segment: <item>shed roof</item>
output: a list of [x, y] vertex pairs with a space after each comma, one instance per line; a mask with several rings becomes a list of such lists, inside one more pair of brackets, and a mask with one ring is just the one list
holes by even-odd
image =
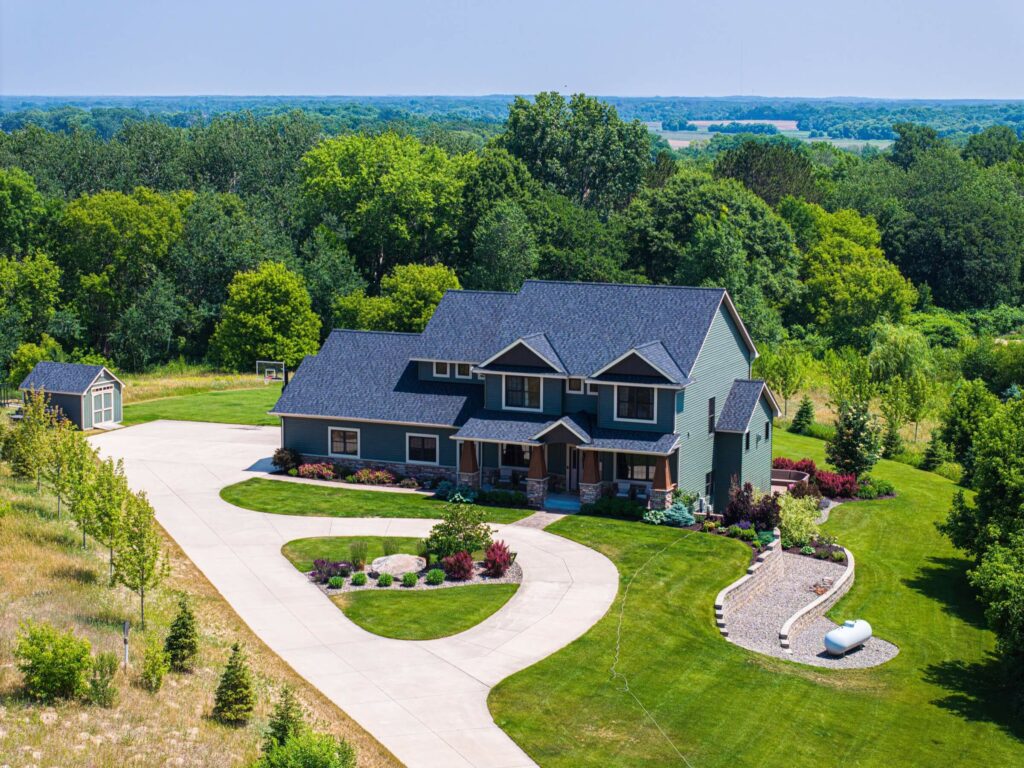
[[36, 363], [33, 369], [20, 384], [19, 390], [38, 390], [52, 393], [80, 395], [85, 393], [100, 374], [105, 370], [116, 380], [118, 380], [104, 366], [46, 361]]

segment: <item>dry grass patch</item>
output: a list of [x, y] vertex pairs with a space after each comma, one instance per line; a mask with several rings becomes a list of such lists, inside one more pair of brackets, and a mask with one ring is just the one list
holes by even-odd
[[[0, 467], [0, 509], [9, 501], [13, 507], [0, 517], [0, 762], [16, 765], [63, 766], [88, 765], [92, 768], [181, 765], [198, 768], [246, 765], [257, 756], [262, 733], [281, 685], [292, 685], [315, 727], [351, 741], [358, 751], [360, 766], [372, 767], [401, 765], [380, 744], [306, 682], [257, 639], [171, 539], [165, 537], [171, 564], [170, 577], [147, 604], [148, 629], [162, 641], [176, 610], [177, 596], [184, 591], [191, 598], [201, 634], [201, 655], [195, 672], [186, 675], [168, 674], [161, 691], [151, 695], [136, 685], [146, 638], [142, 631], [132, 631], [130, 650], [133, 663], [127, 674], [118, 672], [119, 704], [110, 710], [75, 702], [44, 706], [25, 700], [12, 654], [20, 620], [45, 620], [89, 639], [95, 651], [121, 651], [121, 621], [138, 622], [137, 599], [124, 589], [108, 587], [105, 551], [96, 544], [84, 552], [70, 522], [53, 520], [54, 508], [50, 499], [38, 496], [29, 485], [11, 479], [5, 467]], [[228, 728], [209, 719], [215, 689], [233, 641], [243, 642], [253, 671], [258, 703], [252, 722], [244, 728]]]
[[152, 372], [139, 374], [121, 374], [120, 378], [126, 383], [123, 400], [125, 404], [162, 398], [216, 391], [262, 387], [265, 383], [252, 372], [240, 373], [222, 372], [198, 365], [180, 364], [172, 364], [160, 368]]

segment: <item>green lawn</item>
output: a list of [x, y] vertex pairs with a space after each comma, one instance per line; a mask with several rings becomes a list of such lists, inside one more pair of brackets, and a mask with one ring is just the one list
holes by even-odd
[[[869, 619], [877, 634], [899, 645], [901, 652], [893, 661], [872, 670], [828, 671], [767, 658], [727, 643], [715, 630], [712, 604], [717, 591], [744, 572], [748, 550], [735, 540], [600, 518], [568, 517], [547, 529], [600, 550], [617, 564], [624, 584], [612, 609], [589, 633], [558, 653], [497, 685], [488, 700], [495, 719], [541, 766], [683, 765], [682, 754], [691, 766], [818, 766], [848, 762], [855, 766], [1024, 765], [1024, 732], [1010, 722], [1005, 694], [997, 688], [998, 672], [992, 657], [994, 642], [964, 577], [968, 565], [935, 530], [933, 522], [943, 518], [956, 486], [941, 478], [897, 463], [881, 462], [875, 473], [897, 484], [897, 499], [847, 504], [835, 511], [826, 528], [854, 551], [857, 559], [857, 584], [835, 610], [833, 616]], [[779, 431], [775, 436], [777, 454], [823, 460], [823, 443]], [[623, 588], [635, 574], [621, 622], [621, 655], [612, 675]]]
[[[507, 602], [519, 586], [515, 584], [487, 584], [432, 590], [405, 590], [397, 588], [364, 591], [336, 595], [331, 599], [351, 620], [368, 631], [387, 637], [406, 640], [425, 640], [457, 634], [481, 622]], [[384, 554], [384, 537], [312, 537], [288, 542], [282, 548], [282, 554], [301, 572], [311, 571], [314, 559], [348, 560], [351, 543], [366, 542], [368, 562]], [[416, 553], [418, 539], [403, 537], [387, 537], [396, 544], [399, 552]]]
[[[225, 501], [240, 507], [257, 511], [291, 515], [315, 515], [341, 517], [378, 517], [439, 518], [442, 502], [430, 496], [419, 494], [337, 488], [254, 478], [222, 489], [220, 495]], [[484, 507], [489, 521], [497, 523], [513, 522], [530, 514], [530, 510]]]
[[246, 389], [212, 391], [188, 395], [155, 399], [123, 405], [123, 424], [127, 426], [162, 419], [272, 426], [279, 424], [279, 417], [266, 415], [272, 409], [281, 393], [280, 385], [273, 384], [262, 387]]

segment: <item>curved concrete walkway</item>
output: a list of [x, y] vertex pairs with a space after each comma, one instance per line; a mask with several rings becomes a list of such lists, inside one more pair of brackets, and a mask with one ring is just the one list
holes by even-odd
[[409, 766], [482, 766], [506, 768], [535, 764], [494, 722], [485, 704], [490, 688], [500, 680], [548, 656], [587, 631], [609, 609], [618, 589], [618, 571], [608, 559], [588, 548], [538, 529], [519, 525], [494, 526], [517, 554], [525, 579], [512, 599], [484, 622], [457, 636], [422, 642], [392, 640], [373, 635], [355, 625], [280, 554], [281, 545], [294, 538], [331, 535], [424, 536], [435, 521], [415, 519], [297, 517], [244, 511], [219, 499], [221, 487], [267, 472], [270, 455], [280, 442], [278, 428], [184, 422], [158, 421], [93, 437], [92, 442], [104, 456], [123, 458], [131, 487], [148, 492], [159, 521], [241, 617], [266, 644]]

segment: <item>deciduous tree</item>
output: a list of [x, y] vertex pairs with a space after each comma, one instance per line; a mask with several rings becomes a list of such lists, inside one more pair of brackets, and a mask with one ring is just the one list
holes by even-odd
[[140, 625], [145, 630], [145, 596], [160, 583], [166, 573], [167, 561], [163, 555], [161, 538], [156, 524], [154, 511], [144, 492], [129, 494], [126, 500], [123, 517], [114, 545], [114, 580], [140, 596]]

